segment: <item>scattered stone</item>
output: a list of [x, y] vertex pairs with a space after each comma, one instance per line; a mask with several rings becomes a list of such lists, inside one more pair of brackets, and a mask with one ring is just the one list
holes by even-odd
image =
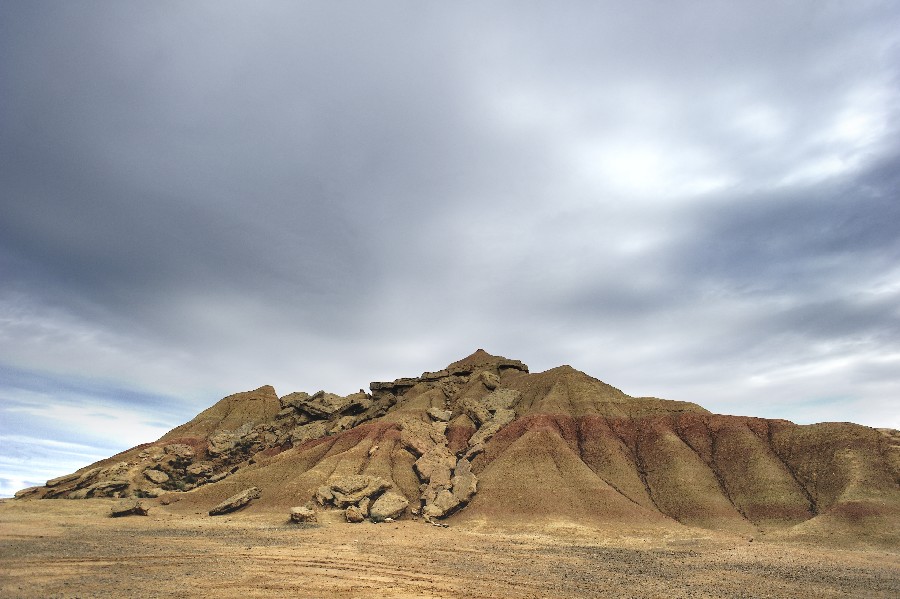
[[408, 506], [409, 502], [404, 496], [392, 491], [385, 493], [373, 503], [370, 509], [369, 515], [373, 522], [378, 522], [383, 521], [387, 518], [398, 518]]
[[217, 505], [209, 511], [209, 516], [221, 515], [235, 511], [247, 505], [251, 501], [260, 497], [261, 491], [256, 487], [251, 487], [229, 498]]
[[300, 506], [298, 507], [292, 507], [290, 511], [290, 518], [292, 522], [299, 523], [306, 523], [317, 522], [317, 518], [315, 510], [307, 506]]
[[110, 515], [112, 517], [120, 517], [136, 515], [139, 516], [147, 516], [150, 508], [140, 501], [123, 501], [112, 508]]

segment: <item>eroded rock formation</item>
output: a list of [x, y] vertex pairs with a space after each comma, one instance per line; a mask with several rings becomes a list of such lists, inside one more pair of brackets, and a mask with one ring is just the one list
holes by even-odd
[[421, 514], [423, 519], [521, 517], [603, 522], [630, 520], [648, 523], [663, 521], [740, 531], [795, 528], [806, 532], [870, 525], [878, 534], [897, 535], [900, 510], [900, 433], [844, 423], [799, 426], [786, 421], [715, 415], [694, 404], [653, 398], [636, 398], [566, 365], [533, 375], [523, 363], [479, 351], [442, 369], [388, 382], [371, 382], [370, 391], [348, 395], [296, 392], [279, 398], [271, 386], [231, 395], [153, 443], [142, 445], [17, 495], [24, 498], [158, 497], [171, 505], [216, 505], [243, 489], [260, 497], [234, 508], [285, 510], [314, 498], [325, 509], [341, 510], [346, 521], [377, 520]]

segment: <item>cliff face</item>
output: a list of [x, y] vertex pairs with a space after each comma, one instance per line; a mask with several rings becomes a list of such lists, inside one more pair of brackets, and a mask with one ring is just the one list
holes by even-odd
[[712, 414], [695, 404], [630, 396], [567, 365], [532, 375], [525, 364], [479, 351], [441, 370], [370, 385], [370, 391], [343, 396], [326, 393], [292, 393], [279, 398], [271, 386], [229, 396], [155, 442], [142, 445], [18, 495], [33, 498], [155, 497], [188, 505], [212, 505], [245, 487], [259, 487], [262, 495], [247, 510], [284, 510], [316, 497], [322, 505], [363, 508], [386, 492], [409, 501], [409, 511], [436, 522], [446, 518], [473, 521], [562, 520], [601, 525], [617, 522], [680, 524], [750, 533], [759, 529], [817, 536], [848, 530], [897, 540], [900, 517], [900, 447], [897, 431], [881, 431], [844, 422], [799, 426], [786, 421]]

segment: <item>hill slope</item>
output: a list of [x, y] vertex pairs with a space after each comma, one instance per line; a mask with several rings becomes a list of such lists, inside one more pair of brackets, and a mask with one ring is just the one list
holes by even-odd
[[383, 496], [397, 495], [411, 504], [397, 513], [420, 514], [429, 522], [449, 518], [470, 522], [570, 521], [599, 526], [628, 523], [644, 526], [685, 525], [751, 534], [763, 530], [775, 535], [819, 538], [839, 534], [896, 543], [900, 537], [900, 447], [897, 431], [882, 431], [844, 422], [799, 426], [786, 421], [712, 414], [695, 404], [651, 398], [636, 398], [566, 365], [533, 375], [523, 363], [478, 351], [440, 371], [370, 385], [371, 390], [343, 397], [327, 393], [292, 393], [279, 398], [272, 387], [231, 395], [153, 443], [144, 444], [18, 495], [32, 498], [153, 497], [191, 509], [205, 509], [246, 488], [259, 487], [262, 496], [245, 509], [286, 511], [315, 497], [323, 506], [366, 510]]

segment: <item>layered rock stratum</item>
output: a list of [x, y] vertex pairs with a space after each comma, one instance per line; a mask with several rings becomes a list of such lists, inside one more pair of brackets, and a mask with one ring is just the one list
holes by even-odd
[[271, 386], [231, 395], [160, 438], [17, 494], [17, 498], [76, 499], [96, 497], [151, 498], [214, 510], [218, 504], [252, 489], [252, 498], [234, 509], [289, 512], [293, 506], [345, 511], [347, 521], [419, 517], [434, 524], [447, 521], [497, 523], [566, 521], [598, 526], [619, 522], [689, 526], [745, 533], [770, 530], [798, 536], [867, 535], [895, 544], [900, 537], [900, 432], [845, 423], [795, 425], [789, 421], [713, 414], [693, 403], [631, 396], [568, 365], [533, 374], [524, 363], [479, 351], [440, 370], [370, 385], [370, 391], [346, 395], [298, 392], [279, 397]]

